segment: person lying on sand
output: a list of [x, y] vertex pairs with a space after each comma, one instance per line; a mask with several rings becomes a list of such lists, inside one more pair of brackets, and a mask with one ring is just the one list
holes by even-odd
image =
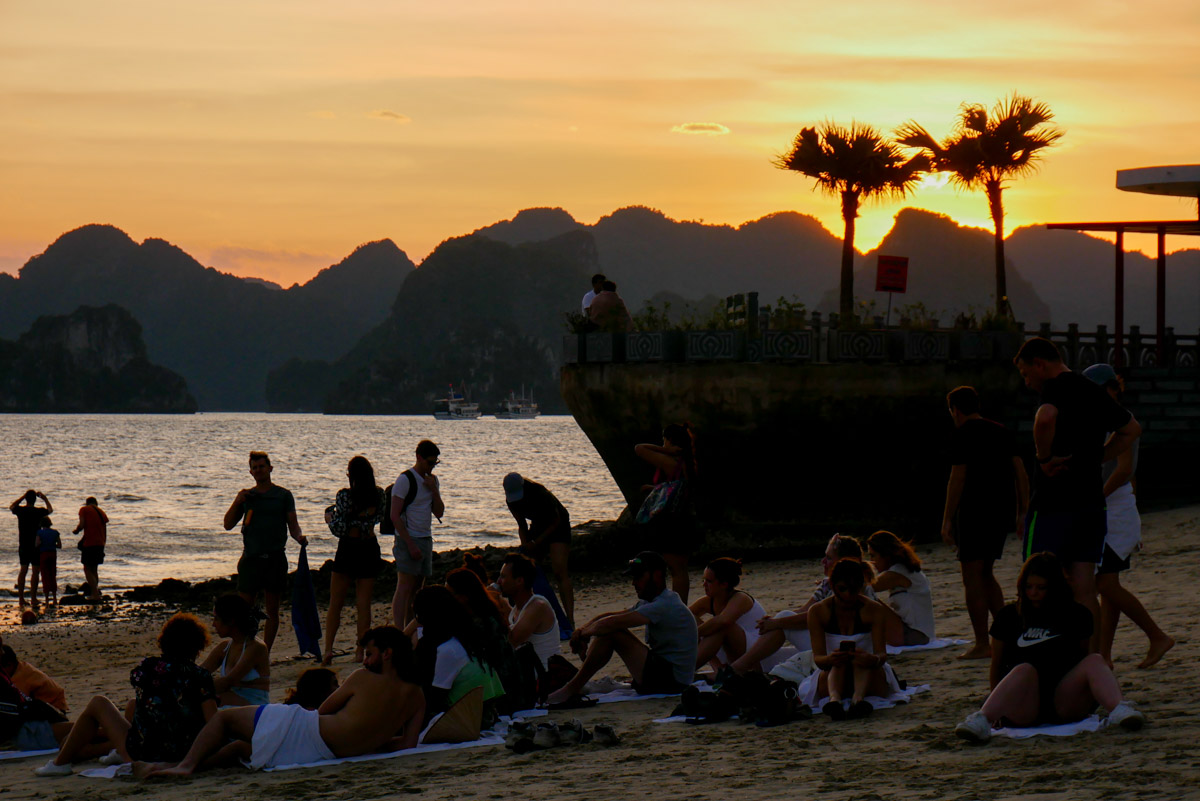
[[355, 672], [313, 712], [299, 705], [273, 704], [221, 710], [201, 731], [180, 763], [134, 763], [134, 776], [186, 776], [199, 769], [228, 766], [243, 760], [253, 769], [321, 761], [383, 751], [410, 748], [416, 746], [425, 705], [420, 687], [406, 680], [414, 668], [411, 647], [407, 638], [394, 626], [382, 626], [369, 630], [362, 640], [365, 666]]
[[[679, 693], [690, 684], [695, 669], [698, 647], [697, 621], [677, 593], [666, 588], [667, 563], [657, 552], [643, 551], [630, 561], [628, 571], [639, 600], [631, 609], [602, 614], [576, 630], [571, 639], [571, 649], [584, 660], [578, 672], [565, 686], [549, 695], [547, 701], [553, 706], [577, 701], [585, 683], [617, 653], [632, 674], [634, 689], [643, 694]], [[643, 624], [646, 628], [646, 644], [638, 639], [629, 629]]]

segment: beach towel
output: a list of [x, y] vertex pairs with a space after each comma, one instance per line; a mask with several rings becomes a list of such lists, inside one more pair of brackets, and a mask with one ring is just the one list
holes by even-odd
[[894, 655], [907, 652], [943, 649], [952, 646], [965, 644], [969, 641], [962, 639], [940, 638], [936, 638], [923, 645], [901, 646], [896, 646], [888, 645], [886, 650], [889, 655]]
[[1036, 736], [1069, 736], [1083, 732], [1093, 732], [1098, 731], [1107, 725], [1107, 719], [1101, 720], [1099, 716], [1093, 715], [1082, 720], [1063, 724], [1034, 726], [1030, 727], [1006, 727], [993, 731], [993, 737], [1005, 737], [1015, 739], [1025, 739]]
[[[501, 746], [505, 743], [503, 737], [487, 731], [477, 740], [464, 743], [419, 745], [411, 749], [384, 753], [365, 754], [351, 757], [335, 758], [300, 764], [289, 764], [263, 768], [263, 772], [275, 772], [302, 768], [331, 766], [343, 763], [371, 761], [421, 755], [442, 751], [491, 746]], [[120, 776], [132, 775], [132, 764], [127, 764], [85, 770], [75, 774], [84, 777], [110, 779]]]
[[252, 740], [252, 753], [250, 759], [244, 763], [253, 770], [282, 765], [313, 763], [337, 758], [320, 736], [320, 716], [317, 711], [305, 709], [299, 705], [269, 704], [258, 708]]
[[39, 756], [51, 755], [57, 753], [58, 749], [41, 750], [19, 751], [11, 750], [0, 750], [0, 761], [20, 759]]
[[316, 657], [320, 657], [321, 626], [317, 606], [314, 589], [307, 558], [306, 546], [302, 546], [293, 578], [292, 597], [292, 622], [301, 654], [310, 654]]

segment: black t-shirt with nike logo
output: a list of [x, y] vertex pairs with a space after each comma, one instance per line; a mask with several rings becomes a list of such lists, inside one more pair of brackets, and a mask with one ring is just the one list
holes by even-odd
[[1093, 630], [1092, 614], [1087, 608], [1071, 600], [1067, 605], [1054, 610], [1040, 609], [1031, 610], [1028, 621], [1023, 621], [1015, 603], [1008, 604], [997, 614], [989, 634], [1003, 644], [1001, 671], [1006, 675], [1016, 664], [1029, 663], [1036, 669], [1042, 682], [1053, 681], [1051, 688], [1087, 654], [1086, 641], [1091, 637]]

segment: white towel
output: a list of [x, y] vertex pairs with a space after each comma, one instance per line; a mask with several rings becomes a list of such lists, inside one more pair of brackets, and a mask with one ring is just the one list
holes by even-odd
[[1093, 715], [1082, 720], [1069, 723], [1028, 727], [1006, 727], [993, 731], [993, 737], [1005, 737], [1015, 739], [1024, 739], [1040, 735], [1047, 736], [1069, 736], [1083, 732], [1095, 732], [1107, 726], [1107, 719], [1101, 720], [1099, 716]]
[[936, 638], [925, 644], [908, 646], [896, 646], [888, 645], [886, 649], [889, 656], [906, 652], [943, 649], [952, 646], [966, 644], [968, 640], [945, 638]]
[[257, 716], [252, 741], [252, 754], [246, 765], [252, 769], [309, 764], [337, 758], [320, 736], [320, 715], [314, 710], [308, 710], [298, 705], [270, 704], [260, 707], [260, 712]]

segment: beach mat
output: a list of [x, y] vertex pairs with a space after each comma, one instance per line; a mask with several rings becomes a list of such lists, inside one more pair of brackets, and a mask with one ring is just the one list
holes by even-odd
[[1070, 736], [1080, 733], [1098, 731], [1107, 726], [1107, 720], [1101, 720], [1099, 716], [1093, 715], [1082, 720], [1063, 724], [1035, 726], [1031, 727], [1006, 727], [993, 731], [993, 737], [1004, 737], [1014, 739], [1025, 739], [1037, 736], [1052, 736], [1059, 737]]
[[293, 578], [292, 597], [292, 623], [301, 655], [310, 654], [316, 657], [321, 657], [321, 627], [315, 594], [307, 557], [306, 546], [302, 546]]
[[25, 751], [0, 751], [0, 761], [21, 759], [39, 756], [51, 755], [57, 753], [59, 749], [55, 748], [56, 749]]
[[937, 638], [923, 645], [903, 646], [887, 645], [887, 654], [893, 655], [910, 652], [943, 649], [951, 646], [967, 644], [968, 641], [963, 639]]
[[[502, 746], [504, 742], [503, 737], [488, 732], [478, 740], [463, 743], [418, 745], [415, 748], [386, 753], [367, 754], [351, 757], [322, 760], [310, 763], [286, 765], [264, 768], [262, 772], [272, 772], [317, 767], [331, 766], [343, 763], [372, 761], [427, 754], [436, 752], [490, 746]], [[92, 769], [79, 772], [79, 776], [108, 779], [131, 775], [133, 765], [127, 764]]]

